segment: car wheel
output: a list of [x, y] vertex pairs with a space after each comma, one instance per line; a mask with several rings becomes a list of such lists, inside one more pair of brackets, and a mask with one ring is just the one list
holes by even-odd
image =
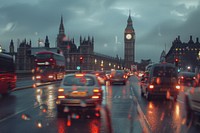
[[123, 85], [126, 85], [126, 82], [123, 82]]
[[141, 87], [141, 96], [144, 97], [144, 93]]
[[151, 99], [151, 94], [147, 91], [146, 96], [146, 98], [149, 102]]

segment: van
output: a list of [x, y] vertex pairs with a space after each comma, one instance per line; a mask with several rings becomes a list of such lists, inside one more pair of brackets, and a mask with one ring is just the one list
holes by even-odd
[[160, 96], [168, 98], [171, 96], [173, 97], [175, 101], [176, 101], [178, 93], [179, 93], [180, 87], [178, 84], [178, 73], [177, 69], [174, 64], [168, 63], [154, 63], [149, 70], [148, 75], [145, 76], [141, 78], [141, 94], [144, 98], [145, 95], [147, 100], [151, 100], [153, 96]]

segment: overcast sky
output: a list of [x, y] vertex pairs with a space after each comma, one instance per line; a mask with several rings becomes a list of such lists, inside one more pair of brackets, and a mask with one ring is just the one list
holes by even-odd
[[59, 29], [61, 14], [63, 17], [65, 30], [65, 34], [70, 38], [75, 38], [76, 45], [79, 46], [79, 41], [80, 35], [84, 37], [94, 36], [95, 44], [95, 52], [113, 56], [119, 55], [119, 57], [124, 58], [124, 42], [123, 38], [124, 34], [124, 30], [127, 24], [128, 15], [130, 9], [136, 36], [135, 48], [136, 54], [136, 60], [138, 63], [142, 59], [150, 59], [155, 62], [159, 60], [161, 52], [166, 49], [167, 53], [173, 41], [179, 34], [183, 42], [188, 42], [191, 34], [193, 36], [193, 40], [196, 41], [196, 37], [200, 37], [200, 0], [0, 0], [0, 43], [4, 49], [8, 51], [8, 47], [11, 39], [13, 39], [16, 47], [18, 39], [22, 40], [26, 38], [26, 40], [32, 40], [32, 46], [37, 46], [37, 41], [39, 38], [44, 40], [47, 34], [49, 37], [51, 47], [55, 46], [56, 39]]

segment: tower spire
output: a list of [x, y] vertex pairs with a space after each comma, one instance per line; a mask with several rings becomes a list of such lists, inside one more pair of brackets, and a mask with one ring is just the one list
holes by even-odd
[[49, 41], [48, 36], [46, 36], [45, 41], [45, 47], [48, 48], [49, 48], [49, 43], [50, 45]]
[[[135, 32], [133, 26], [131, 17], [131, 13], [129, 9], [128, 21], [127, 19], [127, 25], [124, 32], [124, 45], [125, 43], [124, 50], [124, 62], [125, 60], [124, 67], [125, 67], [130, 69], [132, 64], [136, 63], [135, 62]], [[131, 48], [131, 52], [130, 50]]]
[[64, 34], [65, 30], [64, 29], [63, 20], [63, 16], [61, 14], [61, 20], [59, 30], [59, 34]]

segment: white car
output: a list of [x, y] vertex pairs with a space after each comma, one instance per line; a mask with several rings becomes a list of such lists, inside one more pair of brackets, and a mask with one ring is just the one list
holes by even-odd
[[101, 85], [99, 81], [96, 76], [92, 74], [87, 74], [77, 73], [75, 74], [69, 74], [64, 77], [62, 81], [58, 90], [58, 94], [56, 102], [57, 106], [57, 110], [58, 114], [61, 113], [65, 112], [67, 113], [71, 111], [72, 110], [74, 111], [79, 110], [77, 111], [92, 109], [98, 110], [99, 105], [101, 105], [103, 92], [102, 89]]

